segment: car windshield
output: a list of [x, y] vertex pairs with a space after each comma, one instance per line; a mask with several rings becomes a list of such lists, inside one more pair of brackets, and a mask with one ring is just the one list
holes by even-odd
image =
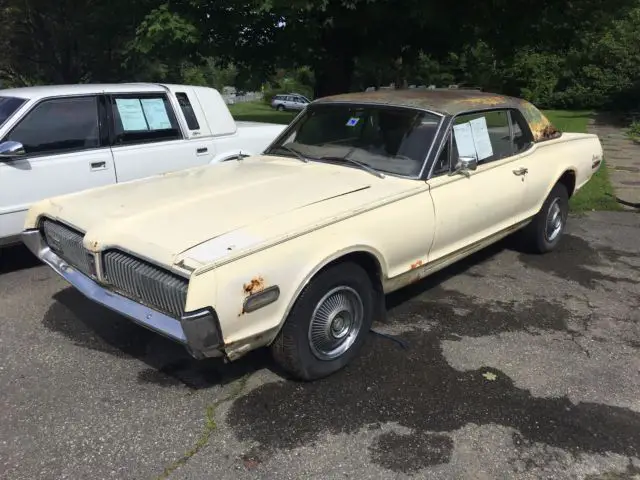
[[0, 96], [0, 126], [2, 126], [9, 117], [19, 108], [27, 101], [21, 98], [13, 97], [8, 97]]
[[358, 169], [357, 162], [382, 173], [414, 177], [420, 173], [442, 117], [419, 109], [371, 105], [337, 104], [312, 104], [303, 115], [286, 130], [265, 152], [267, 154], [295, 156], [295, 152], [309, 160], [339, 162]]

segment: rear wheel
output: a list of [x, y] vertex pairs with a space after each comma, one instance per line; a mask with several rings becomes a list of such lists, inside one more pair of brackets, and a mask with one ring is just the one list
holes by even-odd
[[544, 203], [541, 209], [536, 215], [528, 226], [522, 232], [526, 246], [531, 250], [537, 253], [546, 253], [556, 248], [565, 229], [569, 209], [567, 188], [561, 183], [557, 183], [553, 188]]
[[365, 270], [357, 264], [349, 262], [331, 266], [317, 275], [302, 292], [296, 301], [285, 323], [271, 347], [272, 354], [277, 363], [286, 371], [299, 379], [312, 380], [324, 377], [341, 369], [355, 357], [362, 346], [371, 327], [373, 317], [376, 294], [369, 276]]

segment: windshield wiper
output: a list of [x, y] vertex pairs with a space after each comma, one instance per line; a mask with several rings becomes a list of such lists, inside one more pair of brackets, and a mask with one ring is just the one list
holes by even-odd
[[275, 148], [279, 148], [284, 149], [294, 154], [297, 158], [306, 163], [308, 163], [309, 159], [303, 155], [298, 151], [288, 146], [283, 144], [284, 145], [279, 145]]
[[345, 157], [333, 156], [325, 156], [317, 158], [320, 160], [331, 160], [346, 161], [351, 163], [379, 178], [385, 178], [385, 175], [372, 167], [362, 162], [349, 158], [348, 157], [348, 153]]

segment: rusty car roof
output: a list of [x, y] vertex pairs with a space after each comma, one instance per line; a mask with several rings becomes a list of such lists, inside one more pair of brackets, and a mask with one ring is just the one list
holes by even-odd
[[476, 90], [452, 89], [388, 89], [369, 92], [360, 92], [341, 94], [325, 97], [315, 100], [314, 104], [345, 102], [379, 104], [418, 108], [431, 111], [445, 115], [457, 115], [463, 113], [485, 108], [515, 108], [522, 112], [532, 131], [535, 142], [556, 137], [560, 133], [539, 109], [526, 100], [509, 96]]

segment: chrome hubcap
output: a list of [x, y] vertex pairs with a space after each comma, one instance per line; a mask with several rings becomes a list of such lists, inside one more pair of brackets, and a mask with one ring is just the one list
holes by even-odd
[[312, 353], [321, 360], [332, 360], [344, 354], [355, 342], [363, 325], [364, 307], [362, 300], [355, 290], [346, 286], [340, 286], [333, 289], [323, 296], [314, 309], [309, 327], [308, 338]]
[[546, 239], [550, 242], [554, 241], [558, 236], [562, 230], [563, 224], [562, 211], [560, 205], [560, 201], [557, 197], [552, 203], [549, 208], [546, 221], [545, 232]]

